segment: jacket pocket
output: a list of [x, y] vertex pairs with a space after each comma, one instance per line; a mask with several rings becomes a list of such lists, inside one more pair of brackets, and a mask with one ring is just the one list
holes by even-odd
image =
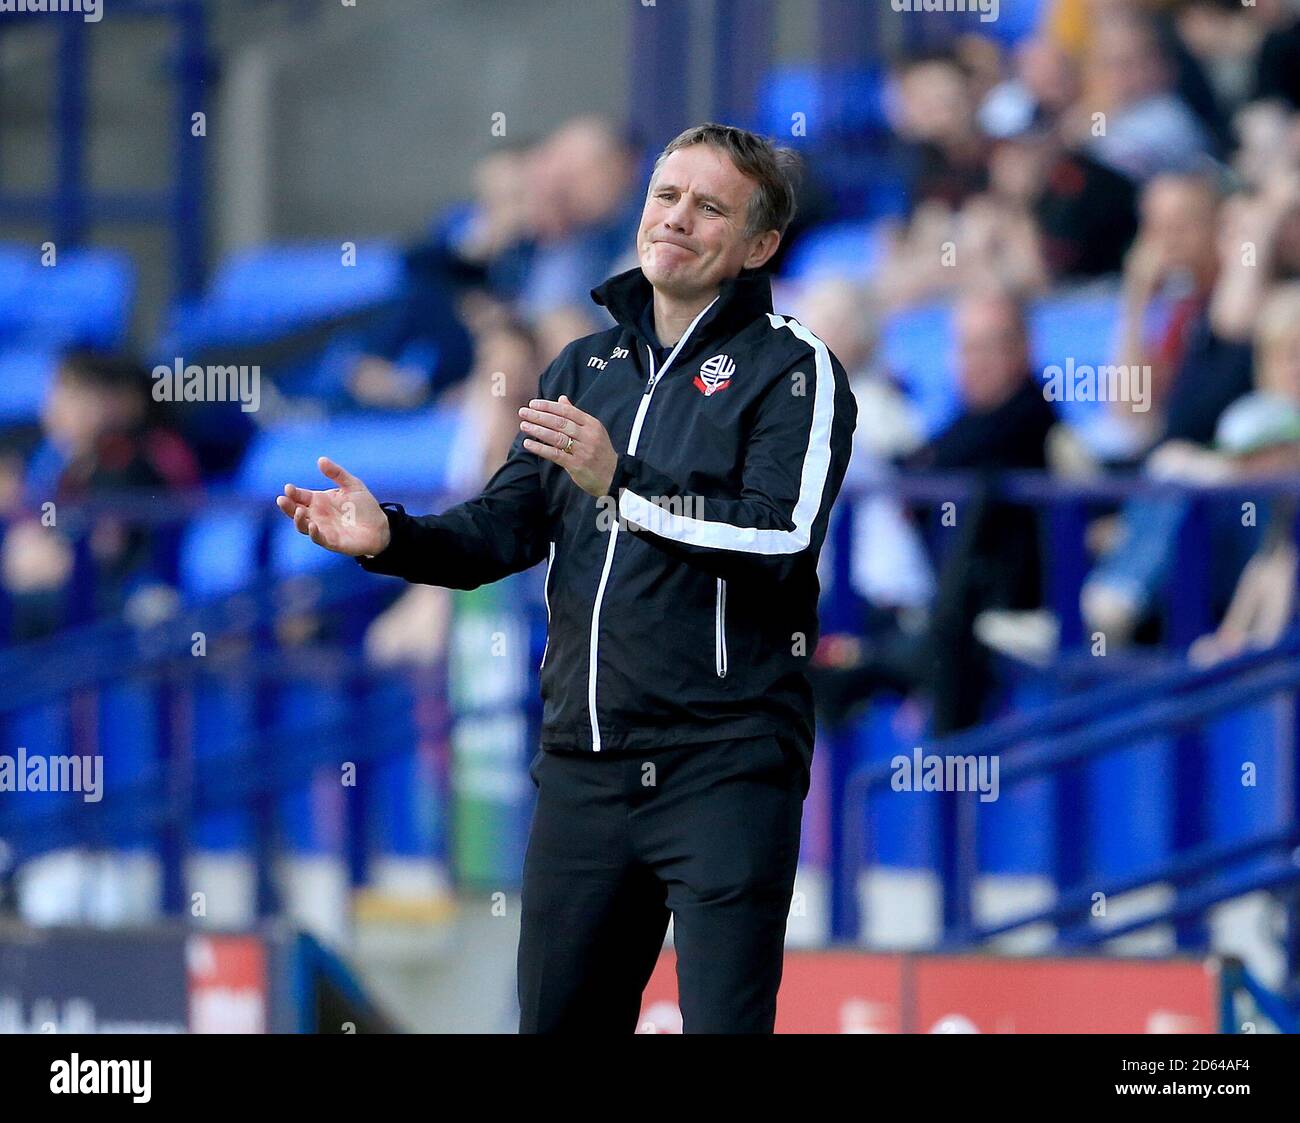
[[726, 636], [726, 581], [719, 577], [716, 581], [715, 619], [715, 668], [717, 676], [721, 678], [726, 677], [728, 666]]
[[549, 547], [547, 566], [544, 583], [544, 602], [546, 611], [547, 629], [547, 635], [542, 656], [539, 665], [539, 669], [544, 668], [551, 636], [551, 613], [549, 601], [549, 594], [551, 575], [555, 554], [555, 543], [551, 540]]

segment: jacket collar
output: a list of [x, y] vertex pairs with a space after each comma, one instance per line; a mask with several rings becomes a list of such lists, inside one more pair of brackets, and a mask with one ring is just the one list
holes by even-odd
[[[727, 337], [759, 317], [773, 312], [770, 276], [763, 271], [748, 271], [722, 282], [717, 299], [697, 324], [683, 351], [692, 350], [699, 341], [709, 338]], [[606, 308], [618, 323], [626, 327], [645, 342], [658, 347], [658, 340], [646, 339], [641, 326], [643, 314], [653, 298], [653, 287], [637, 267], [610, 278], [590, 291], [592, 300]]]

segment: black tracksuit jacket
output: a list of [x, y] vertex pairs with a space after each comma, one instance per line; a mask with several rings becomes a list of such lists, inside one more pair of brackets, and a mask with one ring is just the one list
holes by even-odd
[[814, 735], [811, 692], [804, 671], [818, 638], [818, 555], [849, 458], [857, 408], [843, 367], [820, 340], [794, 319], [773, 314], [768, 276], [749, 273], [728, 281], [670, 350], [645, 336], [653, 290], [638, 268], [608, 279], [591, 293], [615, 318], [616, 326], [570, 343], [541, 375], [539, 396], [554, 401], [562, 395], [603, 423], [619, 457], [609, 495], [596, 498], [579, 489], [563, 469], [523, 449], [521, 436], [479, 496], [438, 515], [415, 517], [386, 502], [392, 543], [363, 568], [421, 583], [468, 590], [546, 561], [547, 646], [541, 661], [542, 748], [618, 752], [768, 734], [782, 736], [810, 760]]

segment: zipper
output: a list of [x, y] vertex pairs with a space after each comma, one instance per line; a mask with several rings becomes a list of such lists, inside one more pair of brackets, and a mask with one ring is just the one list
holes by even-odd
[[549, 642], [551, 634], [551, 612], [549, 602], [549, 588], [555, 552], [555, 541], [550, 541], [544, 585], [544, 602], [546, 611], [547, 627], [547, 635], [539, 669], [545, 666], [546, 657], [549, 650]]
[[718, 577], [715, 616], [715, 665], [717, 676], [721, 678], [726, 676], [728, 667], [726, 643], [726, 580]]
[[[589, 645], [588, 700], [593, 753], [600, 751], [601, 743], [596, 704], [599, 626], [601, 609], [618, 541], [619, 520], [616, 516], [612, 521], [605, 558], [593, 605]], [[647, 342], [646, 347], [650, 371], [634, 421], [629, 440], [627, 455], [635, 455], [646, 414], [658, 383], [685, 345], [697, 325], [717, 300], [717, 296], [698, 313], [667, 357], [662, 367], [656, 370], [653, 350]]]

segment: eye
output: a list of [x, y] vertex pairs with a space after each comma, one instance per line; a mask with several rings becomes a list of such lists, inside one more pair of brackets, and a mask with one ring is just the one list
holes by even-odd
[[714, 213], [719, 213], [715, 207], [711, 204], [706, 203], [702, 204], [703, 208]]

